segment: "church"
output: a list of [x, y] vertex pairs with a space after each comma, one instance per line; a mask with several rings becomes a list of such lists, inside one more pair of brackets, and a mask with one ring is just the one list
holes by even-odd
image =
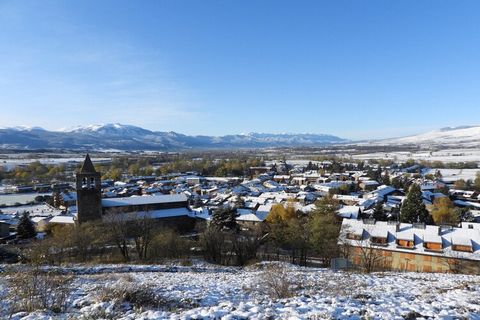
[[157, 220], [167, 225], [173, 225], [178, 227], [187, 226], [191, 226], [194, 222], [188, 203], [188, 197], [183, 194], [136, 196], [120, 198], [108, 198], [102, 199], [101, 180], [101, 174], [97, 172], [88, 154], [87, 154], [79, 172], [76, 175], [76, 191], [77, 195], [76, 204], [76, 215], [73, 220], [77, 224], [94, 221], [101, 221], [106, 215], [120, 214], [132, 216], [145, 217]]

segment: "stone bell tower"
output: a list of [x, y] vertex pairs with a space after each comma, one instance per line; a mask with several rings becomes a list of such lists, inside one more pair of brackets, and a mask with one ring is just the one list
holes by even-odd
[[89, 221], [97, 220], [102, 218], [101, 189], [101, 177], [100, 173], [96, 171], [88, 154], [87, 154], [83, 164], [80, 170], [76, 175], [77, 210], [77, 223], [80, 224]]

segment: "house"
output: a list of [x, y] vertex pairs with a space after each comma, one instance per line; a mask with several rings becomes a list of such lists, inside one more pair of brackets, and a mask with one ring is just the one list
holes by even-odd
[[365, 255], [367, 251], [371, 255], [376, 255], [376, 269], [429, 272], [454, 272], [461, 266], [463, 272], [474, 273], [480, 272], [480, 223], [462, 223], [460, 228], [419, 224], [408, 224], [392, 222], [385, 222], [370, 220], [361, 220], [343, 219], [339, 240], [339, 244], [345, 246], [350, 253], [350, 260], [354, 265], [361, 266], [365, 261]]
[[268, 166], [258, 166], [254, 167], [250, 167], [249, 169], [250, 173], [250, 176], [254, 177], [258, 177], [259, 175], [264, 174], [271, 171], [272, 168]]
[[255, 211], [248, 209], [237, 209], [237, 214], [239, 215], [236, 219], [236, 220], [241, 226], [246, 227], [253, 227], [253, 226], [262, 224], [265, 220], [268, 215], [269, 214], [262, 211]]
[[372, 180], [364, 180], [360, 182], [359, 185], [360, 188], [365, 191], [372, 191], [376, 189], [380, 184], [376, 181]]
[[348, 219], [357, 219], [360, 211], [363, 211], [360, 206], [356, 206], [354, 205], [352, 206], [343, 206], [337, 211], [337, 215], [340, 217]]

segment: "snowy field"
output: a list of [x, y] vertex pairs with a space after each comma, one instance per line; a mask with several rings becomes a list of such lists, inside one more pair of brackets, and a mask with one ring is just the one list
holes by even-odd
[[449, 149], [437, 151], [404, 152], [381, 152], [365, 154], [360, 154], [352, 155], [353, 159], [363, 160], [376, 159], [381, 159], [398, 161], [402, 162], [411, 159], [419, 161], [419, 160], [434, 161], [439, 161], [447, 163], [456, 162], [480, 162], [480, 149]]
[[[5, 168], [7, 170], [11, 170], [18, 166], [24, 166], [37, 161], [45, 165], [74, 164], [82, 163], [85, 159], [82, 157], [67, 157], [63, 158], [61, 157], [55, 158], [10, 158], [0, 159], [0, 166]], [[101, 158], [94, 158], [91, 160], [95, 163], [107, 163], [111, 161], [111, 158], [107, 157]]]
[[[279, 300], [269, 289], [271, 270], [265, 272], [265, 265], [257, 265], [243, 269], [200, 265], [192, 267], [170, 266], [116, 266], [61, 268], [62, 272], [74, 274], [72, 289], [68, 296], [66, 313], [57, 314], [46, 311], [38, 311], [31, 313], [14, 313], [11, 319], [416, 319], [480, 319], [480, 276], [413, 273], [377, 273], [371, 275], [333, 271], [325, 269], [303, 268], [285, 265], [283, 270], [293, 296]], [[146, 288], [152, 291], [161, 302], [157, 307], [137, 306], [111, 295], [116, 289], [129, 288]], [[9, 299], [2, 299], [0, 319], [8, 318]], [[6, 274], [0, 277], [1, 291], [6, 292]]]
[[50, 196], [53, 194], [51, 193], [38, 193], [16, 194], [2, 194], [2, 189], [0, 186], [0, 205], [7, 205], [9, 206], [14, 205], [17, 203], [23, 204], [31, 202], [38, 196]]
[[446, 182], [454, 182], [461, 179], [465, 180], [470, 180], [474, 181], [476, 177], [477, 172], [480, 172], [480, 169], [439, 169], [433, 168], [435, 169], [430, 169], [423, 173], [430, 174], [435, 174], [438, 169], [441, 172], [442, 176], [442, 180]]

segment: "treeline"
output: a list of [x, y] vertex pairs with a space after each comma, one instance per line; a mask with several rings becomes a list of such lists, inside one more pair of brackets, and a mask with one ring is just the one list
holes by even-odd
[[[148, 176], [155, 175], [160, 176], [172, 173], [194, 171], [206, 176], [239, 176], [248, 175], [250, 166], [261, 166], [264, 165], [263, 159], [242, 154], [236, 156], [231, 159], [219, 159], [207, 157], [201, 158], [193, 158], [188, 154], [174, 154], [170, 155], [148, 156], [140, 156], [136, 157], [126, 156], [114, 157], [110, 163], [95, 163], [96, 170], [102, 173], [102, 179], [122, 180], [123, 176]], [[73, 179], [72, 172], [77, 171], [81, 168], [81, 164], [74, 166], [67, 166], [64, 164], [50, 165], [42, 164], [39, 160], [24, 166], [18, 166], [9, 171], [0, 165], [0, 182], [5, 179], [9, 179], [9, 183], [18, 184], [50, 183], [53, 181], [69, 181]]]
[[0, 181], [7, 179], [11, 181], [16, 184], [46, 183], [50, 183], [54, 180], [62, 180], [66, 178], [66, 166], [62, 164], [54, 165], [49, 165], [43, 164], [39, 161], [35, 161], [23, 166], [17, 166], [11, 170], [8, 170], [4, 167], [0, 166]]
[[293, 263], [303, 265], [308, 265], [310, 258], [314, 258], [320, 265], [329, 266], [331, 258], [341, 256], [341, 248], [337, 243], [341, 225], [341, 221], [334, 212], [339, 208], [339, 203], [328, 195], [317, 202], [315, 210], [307, 214], [295, 209], [294, 203], [290, 203], [285, 206], [281, 204], [274, 205], [264, 224], [248, 228], [241, 228], [236, 222], [234, 209], [223, 208], [214, 212], [212, 220], [208, 227], [201, 237], [200, 241], [204, 256], [207, 261], [219, 264], [231, 264], [244, 265], [252, 261], [265, 259], [272, 260], [288, 260]]
[[121, 180], [123, 174], [134, 176], [149, 176], [153, 174], [160, 176], [166, 175], [171, 173], [186, 172], [196, 172], [201, 175], [206, 176], [239, 176], [248, 175], [250, 166], [260, 166], [265, 164], [260, 158], [244, 156], [240, 156], [233, 159], [192, 158], [184, 155], [176, 155], [169, 157], [163, 157], [159, 158], [155, 157], [142, 157], [137, 159], [131, 158], [119, 158], [113, 159], [111, 163], [98, 166], [98, 170], [103, 173], [103, 179]]
[[249, 168], [253, 166], [263, 166], [264, 162], [260, 158], [240, 157], [241, 158], [229, 159], [201, 159], [197, 160], [185, 159], [179, 159], [163, 165], [159, 169], [157, 173], [163, 175], [174, 172], [181, 172], [194, 171], [204, 176], [247, 176], [249, 173]]
[[[225, 265], [244, 265], [264, 259], [273, 260], [287, 260], [297, 264], [306, 265], [313, 256], [320, 265], [328, 266], [331, 259], [342, 254], [337, 242], [342, 221], [334, 214], [340, 204], [328, 195], [317, 202], [316, 209], [308, 214], [295, 210], [294, 202], [286, 205], [278, 204], [273, 207], [265, 223], [254, 225], [242, 225], [238, 223], [236, 207], [220, 208], [214, 211], [210, 222], [206, 225], [202, 222], [189, 225], [183, 224], [181, 229], [166, 225], [158, 221], [140, 217], [135, 214], [113, 213], [105, 217], [102, 222], [86, 223], [78, 226], [70, 225], [50, 225], [43, 240], [31, 240], [28, 244], [20, 245], [22, 249], [20, 255], [25, 262], [45, 264], [56, 264], [80, 262], [111, 263], [140, 261], [152, 263], [161, 262], [165, 259], [188, 259], [194, 257], [202, 257], [209, 262]], [[22, 219], [22, 239], [28, 239], [36, 236], [26, 215]]]
[[138, 261], [149, 262], [158, 262], [166, 258], [183, 258], [188, 257], [192, 242], [187, 238], [181, 236], [181, 231], [175, 228], [166, 226], [148, 218], [141, 218], [120, 214], [113, 214], [101, 222], [85, 223], [79, 226], [69, 225], [53, 225], [48, 228], [44, 239], [33, 241], [23, 247], [20, 255], [25, 262], [56, 265], [70, 262], [74, 263], [78, 262], [113, 263]]
[[465, 179], [458, 179], [460, 180], [455, 181], [453, 188], [456, 189], [474, 191], [480, 192], [480, 170], [476, 175], [475, 179], [471, 180], [472, 179], [463, 180]]

